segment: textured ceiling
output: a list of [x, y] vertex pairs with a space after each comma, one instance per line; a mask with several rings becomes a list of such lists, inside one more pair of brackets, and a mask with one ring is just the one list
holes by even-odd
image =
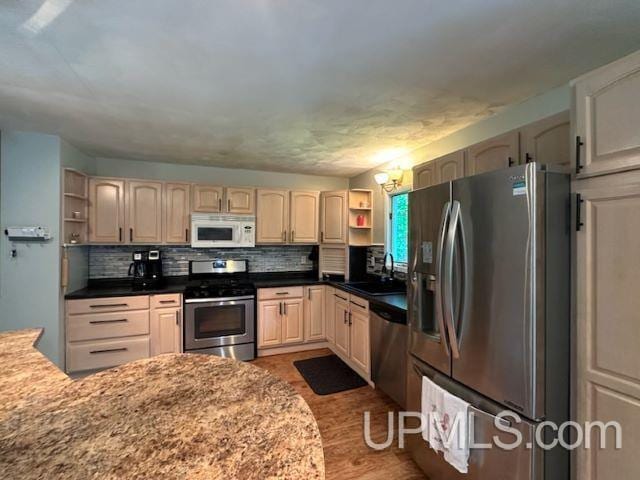
[[493, 113], [506, 104], [535, 95], [640, 47], [640, 2], [636, 0], [412, 0], [118, 0], [0, 0], [0, 127], [41, 131], [60, 135], [89, 153], [101, 156], [336, 175], [353, 175], [389, 159], [379, 152], [415, 149]]

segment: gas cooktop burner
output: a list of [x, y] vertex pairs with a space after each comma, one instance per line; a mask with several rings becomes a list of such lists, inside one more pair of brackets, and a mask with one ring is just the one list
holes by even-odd
[[246, 260], [236, 260], [214, 259], [215, 260], [191, 261], [189, 267], [190, 282], [184, 294], [186, 299], [193, 298], [208, 299], [247, 296], [255, 295], [255, 287], [248, 280], [248, 264]]

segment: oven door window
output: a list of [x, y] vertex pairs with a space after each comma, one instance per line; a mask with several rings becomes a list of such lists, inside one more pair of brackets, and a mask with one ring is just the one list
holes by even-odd
[[234, 228], [230, 226], [222, 226], [218, 227], [197, 227], [197, 239], [200, 241], [233, 241], [233, 234]]
[[246, 324], [245, 305], [204, 306], [195, 308], [194, 315], [195, 339], [203, 339], [229, 336], [242, 335], [246, 334]]

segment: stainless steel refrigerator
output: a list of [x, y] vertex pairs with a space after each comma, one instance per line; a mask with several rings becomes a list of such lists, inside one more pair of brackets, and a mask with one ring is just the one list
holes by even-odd
[[469, 402], [473, 413], [475, 442], [489, 442], [494, 435], [511, 444], [514, 436], [499, 431], [495, 425], [495, 416], [504, 409], [520, 414], [523, 422], [510, 425], [523, 434], [522, 446], [512, 450], [472, 450], [469, 460], [469, 474], [463, 475], [450, 466], [417, 434], [406, 440], [411, 454], [431, 480], [458, 479], [500, 480], [569, 479], [569, 454], [561, 448], [545, 451], [534, 444], [534, 431], [540, 421], [551, 420], [560, 423], [569, 418], [570, 291], [570, 188], [568, 175], [546, 171], [540, 164], [529, 164], [469, 177], [411, 192], [409, 198], [410, 217], [409, 312], [410, 331], [407, 391], [407, 409], [420, 412], [422, 376], [426, 376], [445, 389]]

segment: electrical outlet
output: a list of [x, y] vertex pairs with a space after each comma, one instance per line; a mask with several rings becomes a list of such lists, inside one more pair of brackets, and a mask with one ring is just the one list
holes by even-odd
[[306, 256], [301, 256], [300, 259], [300, 264], [304, 265], [306, 264], [308, 259], [307, 258]]
[[372, 267], [375, 267], [376, 263], [375, 261], [375, 257], [370, 257], [369, 261], [369, 265]]

